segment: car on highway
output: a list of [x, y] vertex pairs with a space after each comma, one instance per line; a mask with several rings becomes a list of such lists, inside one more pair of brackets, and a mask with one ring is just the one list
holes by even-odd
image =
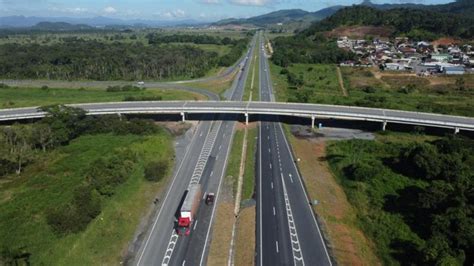
[[208, 193], [205, 200], [206, 205], [212, 205], [214, 202], [215, 198], [215, 194], [213, 193]]

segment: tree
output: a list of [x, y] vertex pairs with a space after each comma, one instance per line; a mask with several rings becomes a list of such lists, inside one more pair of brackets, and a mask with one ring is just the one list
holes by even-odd
[[32, 131], [33, 138], [41, 148], [44, 153], [49, 147], [53, 146], [54, 141], [53, 140], [53, 134], [52, 130], [50, 126], [44, 123], [38, 123], [33, 126], [33, 133]]
[[8, 127], [3, 128], [2, 133], [3, 146], [4, 152], [2, 152], [3, 159], [16, 163], [16, 173], [20, 174], [23, 166], [28, 160], [32, 159], [34, 155], [33, 151], [32, 136], [32, 131], [30, 126], [24, 125], [15, 124], [14, 126]]

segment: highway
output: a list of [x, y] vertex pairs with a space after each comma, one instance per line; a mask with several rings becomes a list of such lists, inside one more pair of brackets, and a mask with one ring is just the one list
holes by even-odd
[[[163, 201], [152, 227], [145, 238], [144, 242], [135, 259], [134, 265], [182, 265], [186, 264], [195, 265], [202, 265], [206, 263], [211, 235], [211, 229], [216, 206], [218, 201], [220, 184], [224, 174], [234, 131], [234, 121], [202, 121], [197, 128], [190, 144]], [[184, 192], [190, 183], [200, 183], [204, 192], [216, 192], [216, 204], [207, 207], [202, 200], [190, 236], [178, 236], [174, 229], [177, 211]], [[232, 86], [231, 100], [241, 100], [248, 72], [248, 60], [244, 60], [245, 66], [243, 71], [239, 73]], [[207, 119], [214, 120], [219, 120], [219, 117], [211, 114]], [[251, 48], [246, 56], [252, 55], [255, 38]]]
[[[257, 166], [257, 245], [256, 249], [258, 265], [332, 265], [330, 258], [300, 177], [290, 148], [283, 131], [281, 124], [276, 122], [261, 122], [259, 128]], [[274, 102], [271, 78], [269, 72], [268, 60], [264, 52], [262, 39], [259, 45], [260, 57], [260, 101]]]

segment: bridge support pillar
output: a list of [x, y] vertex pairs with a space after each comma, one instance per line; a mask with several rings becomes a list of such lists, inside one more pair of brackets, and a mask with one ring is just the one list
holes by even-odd
[[388, 121], [383, 121], [382, 130], [383, 131], [385, 131], [386, 130], [387, 122]]
[[243, 114], [245, 115], [245, 124], [248, 125], [249, 121], [249, 117], [248, 113]]
[[311, 128], [314, 129], [315, 123], [315, 117], [313, 114], [311, 117]]
[[180, 113], [182, 117], [182, 122], [185, 122], [186, 120], [185, 113], [183, 112]]
[[460, 131], [461, 130], [457, 127], [455, 127], [454, 130], [454, 134], [458, 134]]

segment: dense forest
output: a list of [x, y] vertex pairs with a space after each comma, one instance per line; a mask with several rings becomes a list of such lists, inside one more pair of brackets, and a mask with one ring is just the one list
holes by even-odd
[[322, 34], [318, 34], [312, 38], [306, 38], [305, 36], [297, 35], [293, 37], [277, 37], [272, 42], [275, 51], [272, 57], [274, 63], [283, 67], [287, 67], [291, 63], [338, 63], [344, 60], [350, 60], [355, 59], [355, 54], [338, 48], [335, 41], [326, 39]]
[[386, 10], [380, 10], [366, 6], [354, 6], [346, 8], [340, 10], [333, 15], [319, 22], [315, 23], [301, 34], [305, 36], [311, 36], [318, 32], [329, 31], [340, 26], [356, 26], [360, 25], [377, 26], [385, 26], [393, 28], [395, 30], [394, 34], [409, 34], [413, 31], [424, 31], [432, 35], [461, 37], [462, 38], [474, 38], [474, 19], [456, 14], [444, 13], [440, 13], [427, 10], [402, 8]]
[[338, 175], [351, 203], [363, 214], [359, 218], [362, 227], [375, 243], [379, 256], [386, 265], [398, 263], [402, 265], [472, 265], [474, 259], [472, 251], [474, 247], [474, 142], [469, 139], [454, 137], [447, 137], [432, 141], [408, 143], [400, 142], [386, 142], [356, 140], [334, 143], [329, 147], [328, 157], [330, 164]]
[[151, 45], [145, 45], [139, 42], [130, 43], [120, 42], [107, 43], [93, 40], [83, 40], [79, 38], [66, 38], [60, 43], [53, 43], [49, 45], [27, 44], [19, 44], [13, 43], [0, 45], [0, 77], [10, 79], [53, 79], [74, 80], [81, 79], [104, 80], [132, 80], [153, 79], [157, 80], [178, 78], [182, 77], [191, 78], [201, 77], [214, 67], [221, 66], [229, 66], [236, 62], [247, 47], [248, 39], [246, 38], [235, 40], [227, 38], [218, 39], [214, 37], [185, 35], [185, 37], [172, 36], [160, 39], [160, 43], [179, 42], [215, 43], [232, 45], [231, 51], [220, 58], [216, 52], [202, 50], [194, 45], [177, 45], [152, 43]]

